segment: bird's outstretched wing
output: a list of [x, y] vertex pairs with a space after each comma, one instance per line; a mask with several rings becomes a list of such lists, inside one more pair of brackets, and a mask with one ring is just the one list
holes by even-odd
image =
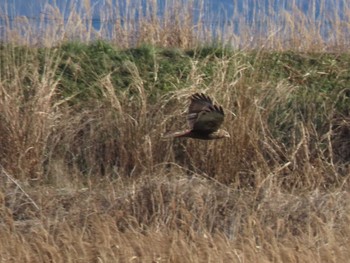
[[195, 132], [206, 133], [211, 133], [217, 131], [224, 120], [224, 112], [222, 107], [213, 104], [211, 98], [202, 93], [196, 93], [190, 97], [191, 102], [189, 106], [187, 118], [190, 129]]

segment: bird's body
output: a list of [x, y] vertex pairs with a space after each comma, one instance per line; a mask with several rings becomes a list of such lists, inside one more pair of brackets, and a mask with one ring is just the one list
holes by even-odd
[[184, 131], [176, 132], [170, 134], [165, 136], [165, 138], [173, 138], [186, 137], [205, 140], [222, 139], [220, 138], [230, 137], [229, 133], [225, 130], [219, 129], [224, 120], [224, 112], [222, 107], [216, 105], [212, 102], [211, 98], [202, 93], [194, 93], [190, 98], [191, 102], [189, 106], [187, 118], [189, 129]]

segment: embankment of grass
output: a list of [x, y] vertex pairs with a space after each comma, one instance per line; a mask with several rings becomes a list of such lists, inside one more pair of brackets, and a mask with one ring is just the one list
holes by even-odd
[[[116, 260], [199, 262], [211, 259], [226, 261], [279, 262], [347, 260], [349, 253], [345, 246], [349, 230], [348, 189], [350, 148], [348, 137], [350, 128], [349, 103], [350, 56], [346, 53], [316, 53], [232, 50], [214, 46], [206, 46], [189, 49], [162, 48], [148, 45], [127, 49], [120, 49], [107, 42], [99, 41], [89, 44], [70, 42], [50, 49], [9, 45], [0, 45], [0, 153], [1, 173], [0, 202], [0, 235], [4, 238], [0, 250], [3, 259], [19, 259], [23, 262]], [[230, 139], [214, 141], [180, 140], [161, 140], [162, 133], [186, 127], [187, 98], [194, 92], [204, 92], [225, 108], [226, 118], [223, 126], [231, 135]]]
[[[27, 159], [19, 156], [28, 151], [37, 151], [35, 144], [39, 142], [41, 148], [36, 157], [37, 176], [47, 178], [50, 173], [44, 169], [56, 158], [64, 158], [64, 162], [77, 167], [80, 172], [102, 175], [116, 167], [123, 170], [126, 177], [131, 171], [142, 167], [144, 157], [138, 157], [139, 153], [146, 150], [140, 145], [147, 144], [152, 155], [150, 163], [146, 165], [147, 169], [158, 163], [180, 161], [180, 165], [188, 167], [193, 164], [184, 163], [191, 153], [178, 150], [175, 154], [179, 160], [161, 152], [170, 143], [159, 141], [162, 133], [168, 130], [185, 127], [184, 114], [187, 97], [192, 93], [198, 91], [214, 96], [227, 110], [227, 120], [225, 125], [233, 135], [246, 136], [246, 141], [238, 144], [241, 152], [252, 147], [254, 152], [263, 152], [262, 161], [279, 165], [291, 160], [291, 155], [303, 138], [307, 137], [308, 156], [315, 160], [321, 158], [331, 163], [349, 161], [348, 153], [338, 152], [330, 146], [346, 143], [346, 118], [349, 112], [349, 95], [348, 86], [350, 74], [347, 70], [350, 58], [347, 54], [278, 52], [245, 52], [213, 47], [201, 47], [191, 50], [166, 49], [149, 46], [120, 50], [105, 42], [100, 41], [89, 45], [75, 42], [54, 48], [31, 48], [2, 45], [1, 68], [3, 101], [1, 114], [2, 124], [2, 158], [7, 159], [5, 167], [14, 174], [19, 175], [18, 159]], [[227, 150], [222, 143], [216, 146], [221, 155], [226, 155]], [[230, 166], [224, 161], [215, 165], [225, 167]], [[220, 173], [214, 172], [210, 177], [220, 177]], [[180, 142], [177, 146], [187, 146], [187, 142]], [[269, 145], [270, 149], [265, 149], [264, 143]], [[223, 177], [233, 178], [230, 173]], [[125, 148], [125, 156], [120, 152]], [[230, 150], [235, 150], [235, 143]]]

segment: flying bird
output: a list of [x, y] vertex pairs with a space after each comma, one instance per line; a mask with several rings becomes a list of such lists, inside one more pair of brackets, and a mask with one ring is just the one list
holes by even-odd
[[222, 107], [214, 104], [211, 98], [202, 93], [194, 93], [190, 98], [190, 104], [188, 109], [187, 120], [189, 129], [182, 131], [175, 132], [164, 136], [164, 138], [173, 138], [186, 137], [205, 140], [209, 140], [225, 138], [230, 137], [229, 133], [223, 129], [219, 129], [224, 120], [225, 115]]

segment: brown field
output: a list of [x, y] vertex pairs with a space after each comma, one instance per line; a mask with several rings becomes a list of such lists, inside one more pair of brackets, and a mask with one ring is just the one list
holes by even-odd
[[[349, 74], [350, 57], [345, 48], [349, 41], [343, 34], [350, 26], [338, 18], [333, 20], [332, 41], [322, 39], [319, 24], [314, 24], [295, 7], [297, 18], [287, 13], [282, 16], [286, 24], [283, 31], [275, 31], [277, 23], [267, 17], [268, 35], [258, 34], [251, 28], [242, 36], [228, 35], [229, 25], [221, 33], [220, 45], [214, 45], [204, 25], [199, 24], [195, 31], [191, 23], [191, 4], [184, 7], [175, 6], [166, 13], [163, 20], [151, 19], [152, 13], [145, 14], [138, 31], [132, 21], [127, 21], [125, 29], [116, 23], [110, 42], [90, 40], [108, 35], [103, 27], [99, 33], [83, 22], [92, 17], [72, 12], [65, 28], [61, 23], [42, 25], [40, 39], [36, 29], [24, 18], [18, 18], [14, 26], [6, 28], [7, 43], [0, 44], [0, 262], [348, 262], [350, 257], [349, 241], [350, 233], [350, 150], [350, 116]], [[232, 138], [214, 141], [183, 140], [162, 140], [163, 133], [185, 127], [187, 99], [193, 92], [203, 92], [213, 97], [225, 108], [226, 118], [223, 125]], [[53, 7], [47, 7], [52, 18], [63, 21], [62, 15]], [[241, 29], [249, 27], [242, 20]], [[140, 7], [129, 7], [131, 12]], [[235, 48], [224, 47], [231, 43]], [[156, 1], [148, 1], [154, 7]]]

